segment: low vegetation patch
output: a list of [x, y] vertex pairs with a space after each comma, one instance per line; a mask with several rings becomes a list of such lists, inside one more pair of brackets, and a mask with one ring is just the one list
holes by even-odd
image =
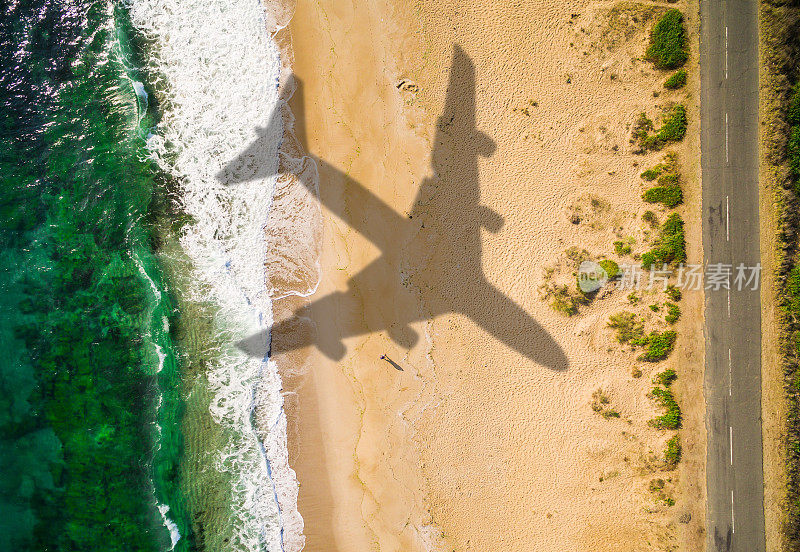
[[669, 284], [666, 289], [665, 292], [669, 298], [673, 301], [677, 302], [681, 300], [682, 294], [680, 290], [674, 284]]
[[793, 176], [795, 193], [800, 194], [800, 81], [793, 88], [790, 100], [787, 121], [790, 126], [788, 143], [787, 148], [789, 167]]
[[667, 313], [665, 316], [665, 321], [669, 324], [675, 324], [679, 319], [681, 315], [681, 311], [679, 306], [673, 303], [668, 302], [664, 305], [667, 309]]
[[669, 9], [654, 26], [651, 32], [650, 44], [646, 51], [645, 58], [653, 63], [658, 69], [674, 69], [683, 65], [688, 57], [687, 38], [683, 15], [678, 9]]
[[568, 316], [572, 316], [577, 314], [579, 305], [583, 303], [583, 296], [572, 292], [567, 285], [558, 285], [554, 284], [547, 287], [545, 291], [545, 296], [550, 299], [550, 305], [555, 311]]
[[680, 186], [680, 178], [679, 174], [670, 172], [672, 173], [663, 174], [659, 176], [657, 181], [658, 185], [663, 187]]
[[662, 165], [656, 165], [658, 166], [648, 169], [641, 173], [641, 178], [647, 181], [652, 181], [656, 179], [660, 175], [662, 171]]
[[677, 264], [686, 261], [686, 248], [684, 230], [684, 221], [676, 212], [669, 216], [660, 229], [658, 237], [654, 244], [654, 248], [650, 251], [642, 255], [642, 267], [649, 270], [652, 265], [659, 269], [664, 264]]
[[634, 242], [633, 238], [629, 238], [623, 242], [622, 240], [614, 241], [613, 244], [615, 252], [619, 257], [631, 254], [632, 250], [632, 245]]
[[618, 263], [612, 260], [608, 259], [604, 259], [599, 261], [600, 267], [605, 271], [609, 278], [613, 278], [620, 274], [620, 269]]
[[[662, 117], [662, 125], [656, 132], [652, 121], [645, 113], [641, 113], [634, 126], [631, 143], [638, 143], [639, 147], [634, 153], [642, 153], [659, 150], [669, 143], [681, 141], [685, 136], [688, 125], [686, 109], [682, 104], [676, 104], [667, 110]], [[648, 176], [653, 175], [649, 172]]]
[[657, 501], [671, 507], [675, 505], [675, 500], [667, 493], [666, 483], [662, 478], [650, 480], [649, 489]]
[[663, 161], [651, 168], [646, 170], [641, 173], [641, 178], [647, 181], [653, 181], [664, 174], [677, 174], [678, 170], [677, 154], [674, 152], [669, 152], [664, 157]]
[[641, 176], [644, 180], [649, 181], [657, 180], [658, 185], [649, 189], [644, 192], [642, 197], [644, 201], [651, 203], [660, 203], [669, 208], [673, 208], [683, 202], [683, 197], [677, 160], [675, 154], [671, 152], [666, 158], [664, 162], [660, 163], [654, 167], [643, 172]]
[[645, 191], [642, 196], [643, 200], [649, 203], [660, 203], [669, 208], [673, 208], [680, 204], [683, 200], [682, 190], [680, 186], [676, 185], [669, 186], [656, 186]]
[[676, 332], [670, 330], [662, 332], [656, 331], [645, 333], [643, 320], [632, 312], [622, 311], [609, 317], [608, 327], [616, 330], [615, 339], [622, 344], [628, 344], [634, 347], [644, 347], [644, 351], [637, 359], [647, 362], [657, 362], [668, 357], [672, 351], [677, 337]]
[[670, 386], [677, 378], [677, 374], [674, 370], [670, 368], [666, 370], [655, 375], [653, 383], [662, 385], [666, 387]]
[[616, 338], [619, 343], [637, 345], [645, 338], [643, 321], [632, 312], [624, 311], [610, 316], [608, 326], [616, 330]]
[[674, 469], [680, 461], [682, 453], [682, 449], [679, 435], [676, 434], [667, 441], [664, 455], [667, 466], [670, 469]]
[[654, 331], [647, 335], [640, 344], [645, 346], [645, 352], [637, 358], [638, 360], [648, 362], [657, 362], [665, 359], [672, 353], [677, 336], [676, 332], [670, 330], [662, 332]]
[[785, 520], [782, 524], [782, 551], [800, 550], [800, 215], [800, 96], [800, 34], [796, 29], [800, 8], [797, 3], [783, 0], [763, 0], [761, 4], [760, 21], [761, 32], [768, 55], [764, 60], [761, 70], [768, 85], [766, 98], [770, 101], [763, 132], [767, 163], [766, 172], [775, 191], [771, 199], [777, 207], [778, 221], [775, 230], [780, 251], [776, 265], [778, 288], [777, 298], [782, 308], [780, 342], [787, 416], [785, 444], [782, 451], [785, 455], [785, 495], [782, 499]]
[[680, 428], [682, 423], [682, 414], [679, 406], [675, 400], [673, 393], [669, 387], [657, 387], [652, 388], [651, 394], [659, 403], [664, 410], [664, 414], [649, 421], [650, 425], [658, 429], [664, 429], [675, 430]]
[[659, 130], [656, 135], [661, 142], [676, 142], [682, 140], [685, 136], [688, 124], [685, 105], [677, 104], [665, 115], [662, 127]]
[[652, 228], [657, 228], [659, 224], [658, 218], [656, 214], [652, 211], [649, 210], [642, 214], [642, 220], [646, 223]]
[[619, 418], [620, 416], [619, 412], [610, 407], [610, 398], [600, 389], [598, 389], [593, 393], [592, 398], [591, 407], [593, 411], [601, 415], [604, 419]]
[[687, 79], [687, 73], [685, 69], [681, 69], [666, 79], [664, 83], [664, 88], [671, 90], [679, 89], [685, 86]]

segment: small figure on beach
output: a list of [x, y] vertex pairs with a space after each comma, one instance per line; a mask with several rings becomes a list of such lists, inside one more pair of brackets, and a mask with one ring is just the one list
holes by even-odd
[[400, 371], [404, 371], [402, 367], [398, 364], [389, 358], [387, 355], [384, 354], [380, 356], [380, 360], [384, 360], [392, 365], [396, 370]]

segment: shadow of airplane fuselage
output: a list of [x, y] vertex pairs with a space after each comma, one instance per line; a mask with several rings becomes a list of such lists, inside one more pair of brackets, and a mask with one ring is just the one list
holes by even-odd
[[[318, 298], [272, 328], [270, 338], [258, 334], [239, 343], [240, 348], [255, 356], [273, 355], [314, 344], [326, 355], [338, 360], [347, 352], [341, 340], [355, 335], [386, 330], [391, 338], [403, 347], [412, 347], [418, 338], [410, 324], [451, 312], [465, 315], [497, 339], [534, 361], [556, 371], [568, 368], [567, 357], [556, 341], [526, 312], [487, 280], [481, 265], [481, 228], [497, 233], [504, 223], [501, 216], [481, 204], [477, 156], [490, 156], [496, 147], [491, 139], [475, 128], [475, 69], [463, 49], [455, 45], [444, 111], [438, 120], [432, 159], [433, 175], [422, 182], [414, 204], [407, 216], [402, 216], [358, 182], [321, 159], [315, 158], [320, 177], [320, 200], [331, 211], [369, 240], [382, 252], [380, 256], [348, 281], [348, 289]], [[217, 175], [221, 183], [234, 184], [269, 176], [253, 160], [262, 149], [258, 140]], [[296, 78], [292, 104], [295, 117], [295, 135], [305, 149], [302, 85]], [[257, 130], [261, 140], [271, 135], [280, 123], [280, 109], [276, 109], [267, 127]], [[414, 289], [422, 295], [424, 315], [417, 309], [403, 309], [404, 299], [416, 297]], [[315, 332], [308, 322], [312, 319], [318, 324], [332, 324], [323, 332]], [[302, 182], [313, 191], [313, 182]], [[348, 209], [348, 205], [358, 205], [358, 210]], [[355, 217], [352, 212], [367, 214]]]

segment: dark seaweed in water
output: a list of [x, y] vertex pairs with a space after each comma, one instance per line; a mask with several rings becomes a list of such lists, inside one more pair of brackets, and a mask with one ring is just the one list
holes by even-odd
[[[176, 390], [177, 369], [162, 319], [170, 313], [150, 286], [161, 287], [144, 220], [153, 192], [154, 169], [145, 157], [134, 92], [122, 62], [112, 52], [117, 37], [114, 19], [125, 15], [104, 1], [31, 0], [0, 3], [0, 169], [4, 181], [0, 193], [0, 314], [0, 345], [4, 359], [0, 366], [0, 550], [165, 550], [170, 540], [154, 501], [153, 478], [160, 500], [169, 502], [183, 536], [180, 549], [193, 547], [177, 501], [180, 447], [178, 397], [164, 391], [162, 445], [153, 464], [158, 388]], [[161, 345], [167, 356], [165, 369], [156, 376], [150, 340]]]

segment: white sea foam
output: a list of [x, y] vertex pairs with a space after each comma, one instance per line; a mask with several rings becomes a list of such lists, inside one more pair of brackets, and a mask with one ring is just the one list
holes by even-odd
[[[230, 438], [217, 453], [216, 468], [232, 474], [231, 502], [236, 508], [228, 550], [299, 550], [303, 548], [302, 520], [296, 508], [297, 482], [287, 462], [285, 421], [280, 380], [274, 362], [250, 358], [233, 344], [258, 332], [266, 333], [272, 322], [272, 307], [266, 281], [267, 241], [264, 234], [275, 188], [280, 136], [280, 124], [256, 142], [255, 127], [267, 127], [272, 112], [278, 106], [279, 53], [268, 32], [282, 23], [266, 12], [261, 0], [128, 0], [132, 22], [154, 44], [148, 62], [150, 74], [164, 81], [152, 83], [163, 95], [161, 124], [147, 142], [159, 163], [181, 181], [181, 206], [194, 219], [181, 236], [181, 245], [192, 261], [204, 294], [193, 299], [215, 302], [217, 315], [214, 323], [224, 340], [207, 375], [213, 396], [210, 409], [216, 422], [230, 428]], [[247, 150], [260, 179], [228, 186], [215, 179], [221, 168]], [[260, 432], [254, 423], [254, 408], [258, 408], [258, 418], [271, 421]]]
[[163, 520], [165, 526], [169, 529], [170, 533], [171, 545], [170, 550], [174, 549], [175, 546], [181, 537], [177, 525], [169, 519], [167, 515], [169, 511], [169, 506], [158, 504], [158, 508]]
[[[178, 526], [167, 515], [170, 509], [168, 505], [161, 503], [157, 500], [154, 486], [151, 490], [155, 504], [162, 518], [164, 525], [169, 530], [171, 545], [170, 550], [174, 549], [181, 536]], [[160, 303], [163, 298], [161, 291], [147, 272], [144, 265], [138, 257], [134, 255], [133, 260], [142, 276], [149, 284], [154, 304]], [[158, 359], [155, 373], [159, 373], [163, 370], [167, 355], [161, 345], [155, 342], [152, 334], [149, 331], [145, 336], [148, 342], [152, 345]], [[154, 425], [156, 433], [156, 445], [160, 450], [163, 430], [162, 426], [157, 421]], [[163, 404], [163, 396], [158, 393], [157, 398], [156, 412], [159, 412]], [[164, 331], [167, 332], [169, 328], [167, 317], [162, 317], [162, 323]]]

